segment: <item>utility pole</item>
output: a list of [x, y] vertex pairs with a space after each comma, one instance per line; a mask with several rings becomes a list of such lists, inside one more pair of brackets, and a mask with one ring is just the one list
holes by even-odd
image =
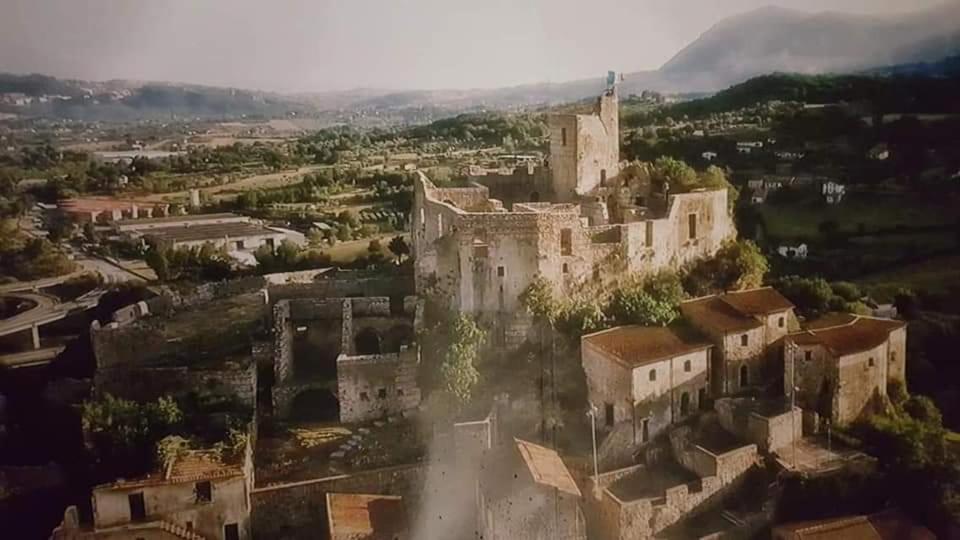
[[796, 417], [795, 411], [796, 393], [799, 387], [798, 388], [796, 377], [796, 366], [797, 362], [796, 357], [797, 347], [791, 347], [791, 366], [792, 370], [791, 381], [791, 405], [792, 433], [792, 445], [793, 463], [794, 469], [797, 469], [797, 450]]
[[599, 491], [598, 477], [599, 475], [598, 466], [597, 444], [596, 435], [596, 410], [592, 403], [591, 403], [587, 414], [591, 417], [591, 429], [593, 453], [594, 473], [594, 493], [595, 499], [598, 495]]

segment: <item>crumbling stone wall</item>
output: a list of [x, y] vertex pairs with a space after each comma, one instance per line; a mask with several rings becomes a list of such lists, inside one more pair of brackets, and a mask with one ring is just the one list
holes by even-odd
[[399, 271], [386, 276], [381, 274], [371, 274], [361, 271], [349, 271], [339, 270], [334, 273], [322, 275], [315, 280], [307, 283], [302, 282], [277, 284], [272, 283], [267, 286], [272, 302], [283, 300], [379, 296], [392, 297], [405, 297], [415, 294], [413, 275]]
[[516, 203], [554, 200], [555, 196], [550, 170], [544, 167], [516, 167], [510, 175], [489, 173], [482, 175], [469, 177], [469, 181], [482, 185], [488, 189], [489, 197], [501, 201], [505, 206], [510, 207]]
[[[359, 297], [351, 298], [296, 299], [278, 301], [274, 308], [274, 359], [275, 383], [271, 391], [274, 414], [283, 419], [292, 413], [292, 404], [298, 395], [309, 390], [330, 390], [340, 404], [340, 420], [344, 422], [358, 422], [400, 413], [419, 406], [420, 392], [416, 384], [416, 373], [419, 363], [419, 352], [414, 341], [417, 318], [422, 309], [416, 298]], [[379, 352], [365, 354], [357, 349], [358, 341], [372, 337], [374, 342], [363, 345], [379, 348]]]
[[[542, 276], [555, 286], [560, 294], [578, 292], [587, 282], [607, 282], [617, 280], [623, 272], [652, 273], [714, 254], [726, 240], [735, 237], [735, 229], [728, 213], [725, 189], [672, 196], [668, 217], [651, 221], [649, 236], [646, 222], [592, 227], [584, 223], [581, 206], [570, 204], [517, 204], [514, 212], [484, 212], [468, 211], [442, 201], [440, 197], [456, 189], [439, 190], [423, 175], [416, 181], [413, 237], [417, 288], [449, 298], [452, 306], [459, 311], [499, 319], [521, 311], [518, 297], [536, 276]], [[695, 238], [689, 238], [689, 214], [698, 214]]]
[[144, 351], [148, 351], [153, 355], [159, 356], [178, 348], [179, 344], [167, 342], [160, 333], [140, 326], [129, 325], [121, 326], [115, 322], [102, 327], [95, 321], [91, 324], [90, 335], [97, 371], [127, 365], [130, 358], [139, 358]]
[[274, 357], [273, 364], [275, 384], [282, 384], [288, 381], [293, 374], [292, 324], [290, 320], [291, 312], [290, 303], [286, 301], [280, 301], [273, 308]]
[[405, 349], [398, 353], [361, 356], [351, 356], [341, 355], [337, 360], [337, 388], [340, 405], [340, 421], [346, 423], [357, 423], [399, 414], [417, 407], [420, 401], [420, 391], [416, 384], [415, 376], [418, 364], [417, 349]]
[[257, 376], [256, 364], [252, 361], [242, 366], [228, 362], [223, 368], [198, 370], [185, 367], [146, 367], [98, 369], [94, 377], [95, 387], [99, 393], [109, 393], [117, 397], [139, 401], [151, 401], [163, 396], [171, 395], [176, 396], [192, 393], [200, 394], [209, 393], [235, 397], [241, 403], [253, 410], [256, 402]]
[[326, 493], [355, 493], [397, 495], [404, 498], [404, 506], [408, 513], [408, 522], [413, 523], [419, 504], [419, 497], [423, 490], [427, 465], [415, 464], [392, 467], [350, 474], [256, 488], [251, 492], [253, 538], [278, 538], [311, 540], [322, 536], [327, 526]]

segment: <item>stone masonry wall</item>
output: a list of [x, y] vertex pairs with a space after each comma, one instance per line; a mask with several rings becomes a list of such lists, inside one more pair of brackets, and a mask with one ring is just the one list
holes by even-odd
[[325, 538], [327, 526], [326, 493], [353, 493], [398, 495], [403, 497], [409, 520], [412, 524], [426, 475], [426, 465], [407, 465], [279, 485], [257, 488], [252, 491], [252, 526], [254, 538], [282, 538], [290, 540]]
[[337, 379], [338, 399], [340, 403], [340, 421], [346, 423], [363, 422], [398, 414], [416, 407], [419, 403], [419, 391], [413, 377], [405, 378], [397, 377], [405, 366], [415, 368], [417, 364], [417, 356], [416, 349], [406, 349], [399, 353], [359, 356], [340, 356], [337, 361]]
[[97, 370], [94, 378], [96, 391], [127, 399], [141, 401], [151, 401], [165, 395], [180, 395], [193, 392], [199, 393], [214, 392], [218, 394], [233, 396], [252, 410], [255, 406], [257, 377], [256, 364], [252, 361], [246, 368], [234, 367], [215, 370], [197, 370], [184, 367], [139, 367], [135, 369], [115, 368]]

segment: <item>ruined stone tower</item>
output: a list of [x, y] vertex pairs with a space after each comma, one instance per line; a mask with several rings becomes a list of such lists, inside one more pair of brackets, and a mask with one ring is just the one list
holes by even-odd
[[588, 193], [608, 179], [617, 176], [619, 172], [619, 122], [617, 89], [614, 82], [609, 82], [608, 87], [597, 100], [589, 114], [553, 114], [548, 119], [550, 134], [550, 166], [552, 174], [554, 191], [559, 201], [572, 201]]

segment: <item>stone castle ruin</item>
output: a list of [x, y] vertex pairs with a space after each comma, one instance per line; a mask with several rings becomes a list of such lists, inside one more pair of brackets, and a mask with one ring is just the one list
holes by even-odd
[[416, 408], [420, 401], [420, 391], [416, 383], [416, 371], [419, 365], [419, 349], [415, 341], [415, 331], [423, 308], [416, 298], [358, 297], [354, 298], [303, 298], [279, 301], [273, 308], [274, 348], [272, 401], [275, 414], [282, 419], [327, 411], [339, 411], [329, 418], [312, 418], [348, 422], [362, 422], [399, 414]]
[[508, 346], [523, 340], [524, 325], [519, 296], [538, 274], [553, 284], [558, 293], [573, 294], [589, 283], [609, 283], [624, 273], [652, 273], [715, 254], [724, 242], [735, 237], [736, 231], [729, 212], [727, 190], [721, 189], [672, 194], [663, 186], [656, 186], [641, 175], [628, 174], [619, 161], [619, 129], [617, 88], [611, 84], [587, 114], [558, 113], [549, 116], [550, 152], [548, 168], [522, 167], [510, 175], [492, 174], [470, 178], [468, 187], [437, 187], [422, 171], [416, 181], [412, 233], [417, 291], [432, 291], [446, 296], [457, 311], [472, 314], [504, 330], [493, 334], [494, 344]]

